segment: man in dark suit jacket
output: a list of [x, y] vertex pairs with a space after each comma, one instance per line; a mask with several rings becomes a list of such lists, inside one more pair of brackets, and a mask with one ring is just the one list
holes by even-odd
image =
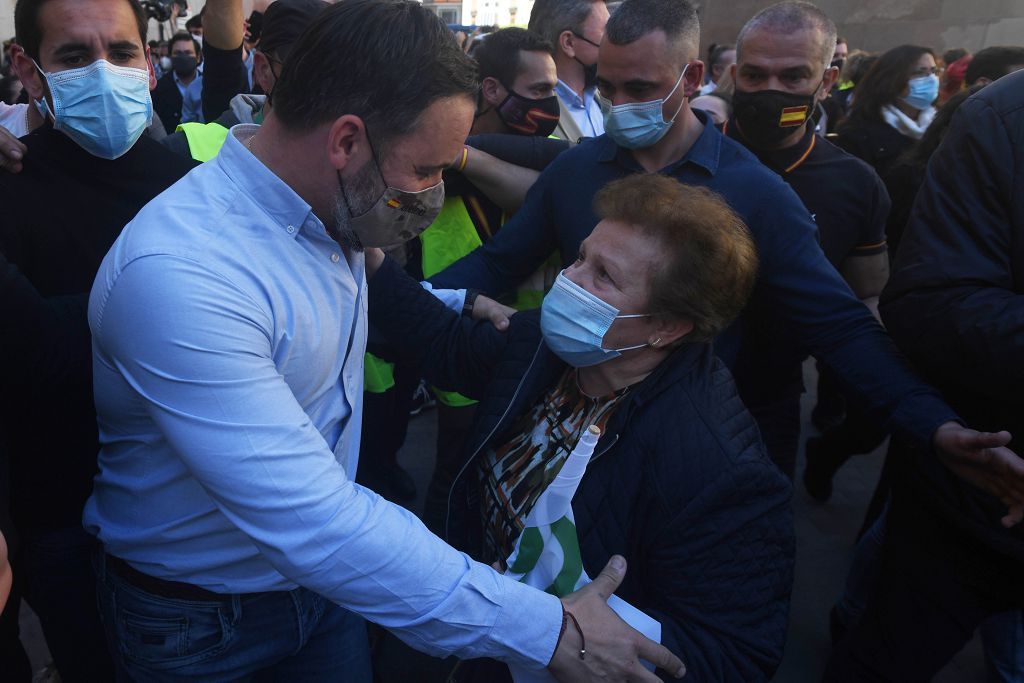
[[202, 79], [199, 69], [202, 59], [202, 53], [198, 42], [189, 33], [179, 32], [172, 37], [169, 48], [171, 53], [172, 69], [160, 78], [152, 94], [154, 110], [164, 125], [167, 134], [173, 133], [181, 122], [202, 121], [202, 107], [201, 103]]

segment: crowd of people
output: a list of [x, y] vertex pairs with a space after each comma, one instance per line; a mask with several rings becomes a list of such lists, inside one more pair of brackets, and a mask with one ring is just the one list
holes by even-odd
[[[795, 565], [793, 483], [827, 504], [834, 475], [850, 457], [890, 444], [841, 597], [821, 609], [834, 644], [823, 681], [929, 681], [980, 630], [992, 681], [1024, 681], [1024, 461], [1020, 457], [1024, 332], [1024, 47], [991, 46], [974, 53], [903, 44], [877, 55], [851, 48], [824, 11], [804, 0], [783, 0], [750, 17], [731, 43], [703, 46], [697, 11], [685, 0], [536, 0], [527, 27], [456, 33], [414, 0], [275, 0], [244, 16], [241, 0], [212, 0], [166, 41], [148, 41], [149, 16], [137, 0], [16, 0], [14, 40], [5, 45], [0, 84], [0, 346], [11, 362], [0, 378], [0, 670], [5, 681], [33, 679], [18, 627], [23, 601], [37, 614], [61, 681], [504, 681], [517, 674], [562, 681], [770, 681], [783, 659]], [[545, 592], [517, 580], [522, 556], [541, 552], [527, 523], [584, 433], [601, 433], [557, 540], [562, 570]], [[396, 460], [412, 415], [436, 405], [436, 463], [421, 510], [407, 511], [418, 486]], [[819, 367], [813, 434], [800, 433], [804, 364], [812, 355]]]

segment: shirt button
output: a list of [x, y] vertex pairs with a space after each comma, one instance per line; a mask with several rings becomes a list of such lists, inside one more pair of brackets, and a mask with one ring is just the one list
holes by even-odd
[[336, 253], [332, 253], [330, 258], [333, 263], [338, 263], [340, 260], [340, 255]]
[[295, 232], [295, 230], [294, 226], [290, 225], [288, 225], [287, 228], [287, 232], [290, 233], [290, 234]]

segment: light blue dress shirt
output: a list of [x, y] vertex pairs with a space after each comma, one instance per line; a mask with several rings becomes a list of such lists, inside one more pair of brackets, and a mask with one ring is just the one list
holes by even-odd
[[596, 100], [596, 86], [584, 90], [584, 94], [582, 98], [570, 87], [559, 79], [556, 84], [555, 90], [562, 104], [566, 107], [570, 114], [586, 137], [597, 137], [605, 133], [603, 117], [599, 104]]
[[367, 297], [362, 254], [345, 254], [305, 202], [248, 151], [243, 144], [259, 127], [241, 124], [233, 128], [219, 156], [197, 168], [146, 206], [122, 233], [102, 263], [90, 297], [89, 318], [94, 340], [94, 384], [101, 443], [100, 470], [84, 514], [85, 525], [109, 551], [147, 574], [224, 593], [290, 590], [300, 584], [390, 629], [417, 648], [436, 655], [489, 656], [534, 667], [545, 665], [554, 651], [562, 618], [558, 599], [505, 578], [441, 542], [410, 513], [352, 482], [359, 448]]
[[172, 77], [182, 97], [182, 104], [181, 123], [197, 122], [204, 123], [204, 118], [202, 104], [202, 64], [197, 67], [196, 77], [187, 85], [182, 82], [176, 73], [172, 72]]

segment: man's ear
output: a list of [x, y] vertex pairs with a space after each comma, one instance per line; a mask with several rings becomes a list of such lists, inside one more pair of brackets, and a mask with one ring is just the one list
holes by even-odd
[[21, 81], [31, 100], [35, 101], [43, 98], [46, 91], [45, 80], [33, 61], [20, 45], [15, 44], [10, 47], [10, 55], [12, 68]]
[[257, 50], [253, 50], [253, 81], [258, 84], [265, 94], [269, 94], [276, 83], [276, 78], [270, 61], [265, 54]]
[[703, 85], [704, 79], [704, 63], [700, 60], [692, 60], [688, 65], [683, 83], [684, 95], [688, 98], [694, 97], [694, 93], [698, 92]]
[[575, 37], [572, 31], [566, 30], [560, 33], [558, 37], [558, 48], [570, 58], [575, 58], [575, 49], [574, 45]]
[[350, 165], [360, 166], [362, 160], [367, 159], [372, 155], [365, 130], [365, 125], [360, 117], [348, 114], [337, 119], [331, 124], [328, 134], [328, 159], [331, 165], [339, 171], [344, 172], [345, 168]]
[[837, 67], [830, 66], [825, 70], [821, 86], [815, 100], [821, 101], [826, 98], [838, 80], [840, 71]]
[[481, 92], [484, 104], [491, 108], [495, 108], [500, 105], [507, 95], [507, 91], [499, 82], [496, 78], [490, 76], [483, 79], [481, 86]]
[[147, 45], [145, 48], [145, 53], [147, 66], [147, 70], [149, 74], [149, 88], [151, 92], [155, 89], [157, 81], [153, 64], [151, 50]]

